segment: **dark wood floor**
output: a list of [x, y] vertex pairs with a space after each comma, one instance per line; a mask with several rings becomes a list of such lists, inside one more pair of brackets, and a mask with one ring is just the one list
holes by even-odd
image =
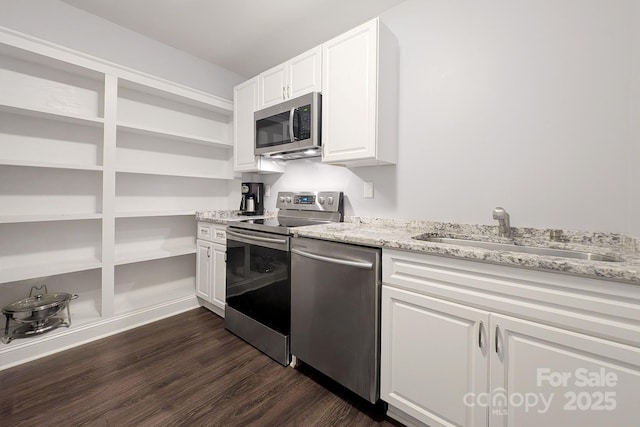
[[201, 308], [0, 372], [0, 426], [164, 426], [184, 425], [195, 426], [387, 426], [398, 425], [384, 417], [381, 411], [304, 365], [296, 369], [283, 367], [224, 329], [222, 319], [205, 309]]

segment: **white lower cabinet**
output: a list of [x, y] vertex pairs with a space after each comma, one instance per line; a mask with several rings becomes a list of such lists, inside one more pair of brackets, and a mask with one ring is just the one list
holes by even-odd
[[381, 393], [383, 400], [415, 418], [433, 426], [486, 426], [487, 407], [465, 406], [462, 397], [468, 394], [481, 394], [488, 387], [486, 331], [484, 325], [488, 325], [488, 313], [458, 304], [454, 304], [388, 286], [382, 286], [382, 370]]
[[637, 426], [640, 418], [640, 409], [637, 403], [637, 395], [640, 388], [640, 348], [625, 345], [532, 322], [497, 314], [491, 314], [490, 387], [491, 404], [489, 426], [515, 426], [519, 427], [564, 426], [598, 427], [611, 425], [628, 427]]
[[[493, 427], [574, 426], [636, 426], [640, 415], [640, 408], [636, 403], [640, 382], [640, 286], [577, 278], [390, 250], [383, 252], [382, 326], [381, 347], [381, 398], [389, 404], [389, 415], [407, 424], [435, 426], [489, 426]], [[618, 312], [610, 312], [609, 308], [617, 304]]]
[[196, 295], [203, 301], [205, 306], [224, 318], [226, 287], [226, 243], [226, 235], [225, 226], [200, 223], [198, 226], [198, 234], [197, 247], [196, 264], [197, 262], [196, 279]]

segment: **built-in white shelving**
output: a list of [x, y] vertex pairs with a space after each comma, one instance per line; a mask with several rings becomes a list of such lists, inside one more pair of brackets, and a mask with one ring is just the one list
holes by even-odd
[[0, 307], [27, 296], [32, 285], [47, 284], [49, 292], [70, 292], [80, 296], [71, 302], [72, 325], [28, 340], [23, 339], [0, 345], [0, 369], [44, 354], [198, 306], [195, 294], [195, 210], [227, 208], [227, 180], [233, 179], [231, 126], [232, 102], [0, 27], [0, 200]]

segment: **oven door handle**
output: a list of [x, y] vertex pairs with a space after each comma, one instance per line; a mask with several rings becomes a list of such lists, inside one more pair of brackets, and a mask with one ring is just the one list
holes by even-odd
[[281, 244], [283, 245], [287, 243], [287, 239], [278, 239], [272, 238], [262, 237], [240, 233], [227, 229], [227, 235], [244, 239], [249, 240], [253, 240], [259, 242]]
[[291, 252], [304, 257], [316, 260], [358, 268], [367, 269], [373, 269], [374, 264], [369, 262], [355, 261], [338, 258], [328, 257], [321, 255], [311, 253], [300, 250], [293, 248]]

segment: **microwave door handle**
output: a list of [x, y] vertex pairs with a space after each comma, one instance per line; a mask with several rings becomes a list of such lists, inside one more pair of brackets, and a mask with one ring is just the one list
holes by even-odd
[[289, 116], [289, 124], [290, 140], [291, 142], [295, 142], [294, 128], [294, 124], [293, 124], [295, 112], [295, 108], [291, 108]]

